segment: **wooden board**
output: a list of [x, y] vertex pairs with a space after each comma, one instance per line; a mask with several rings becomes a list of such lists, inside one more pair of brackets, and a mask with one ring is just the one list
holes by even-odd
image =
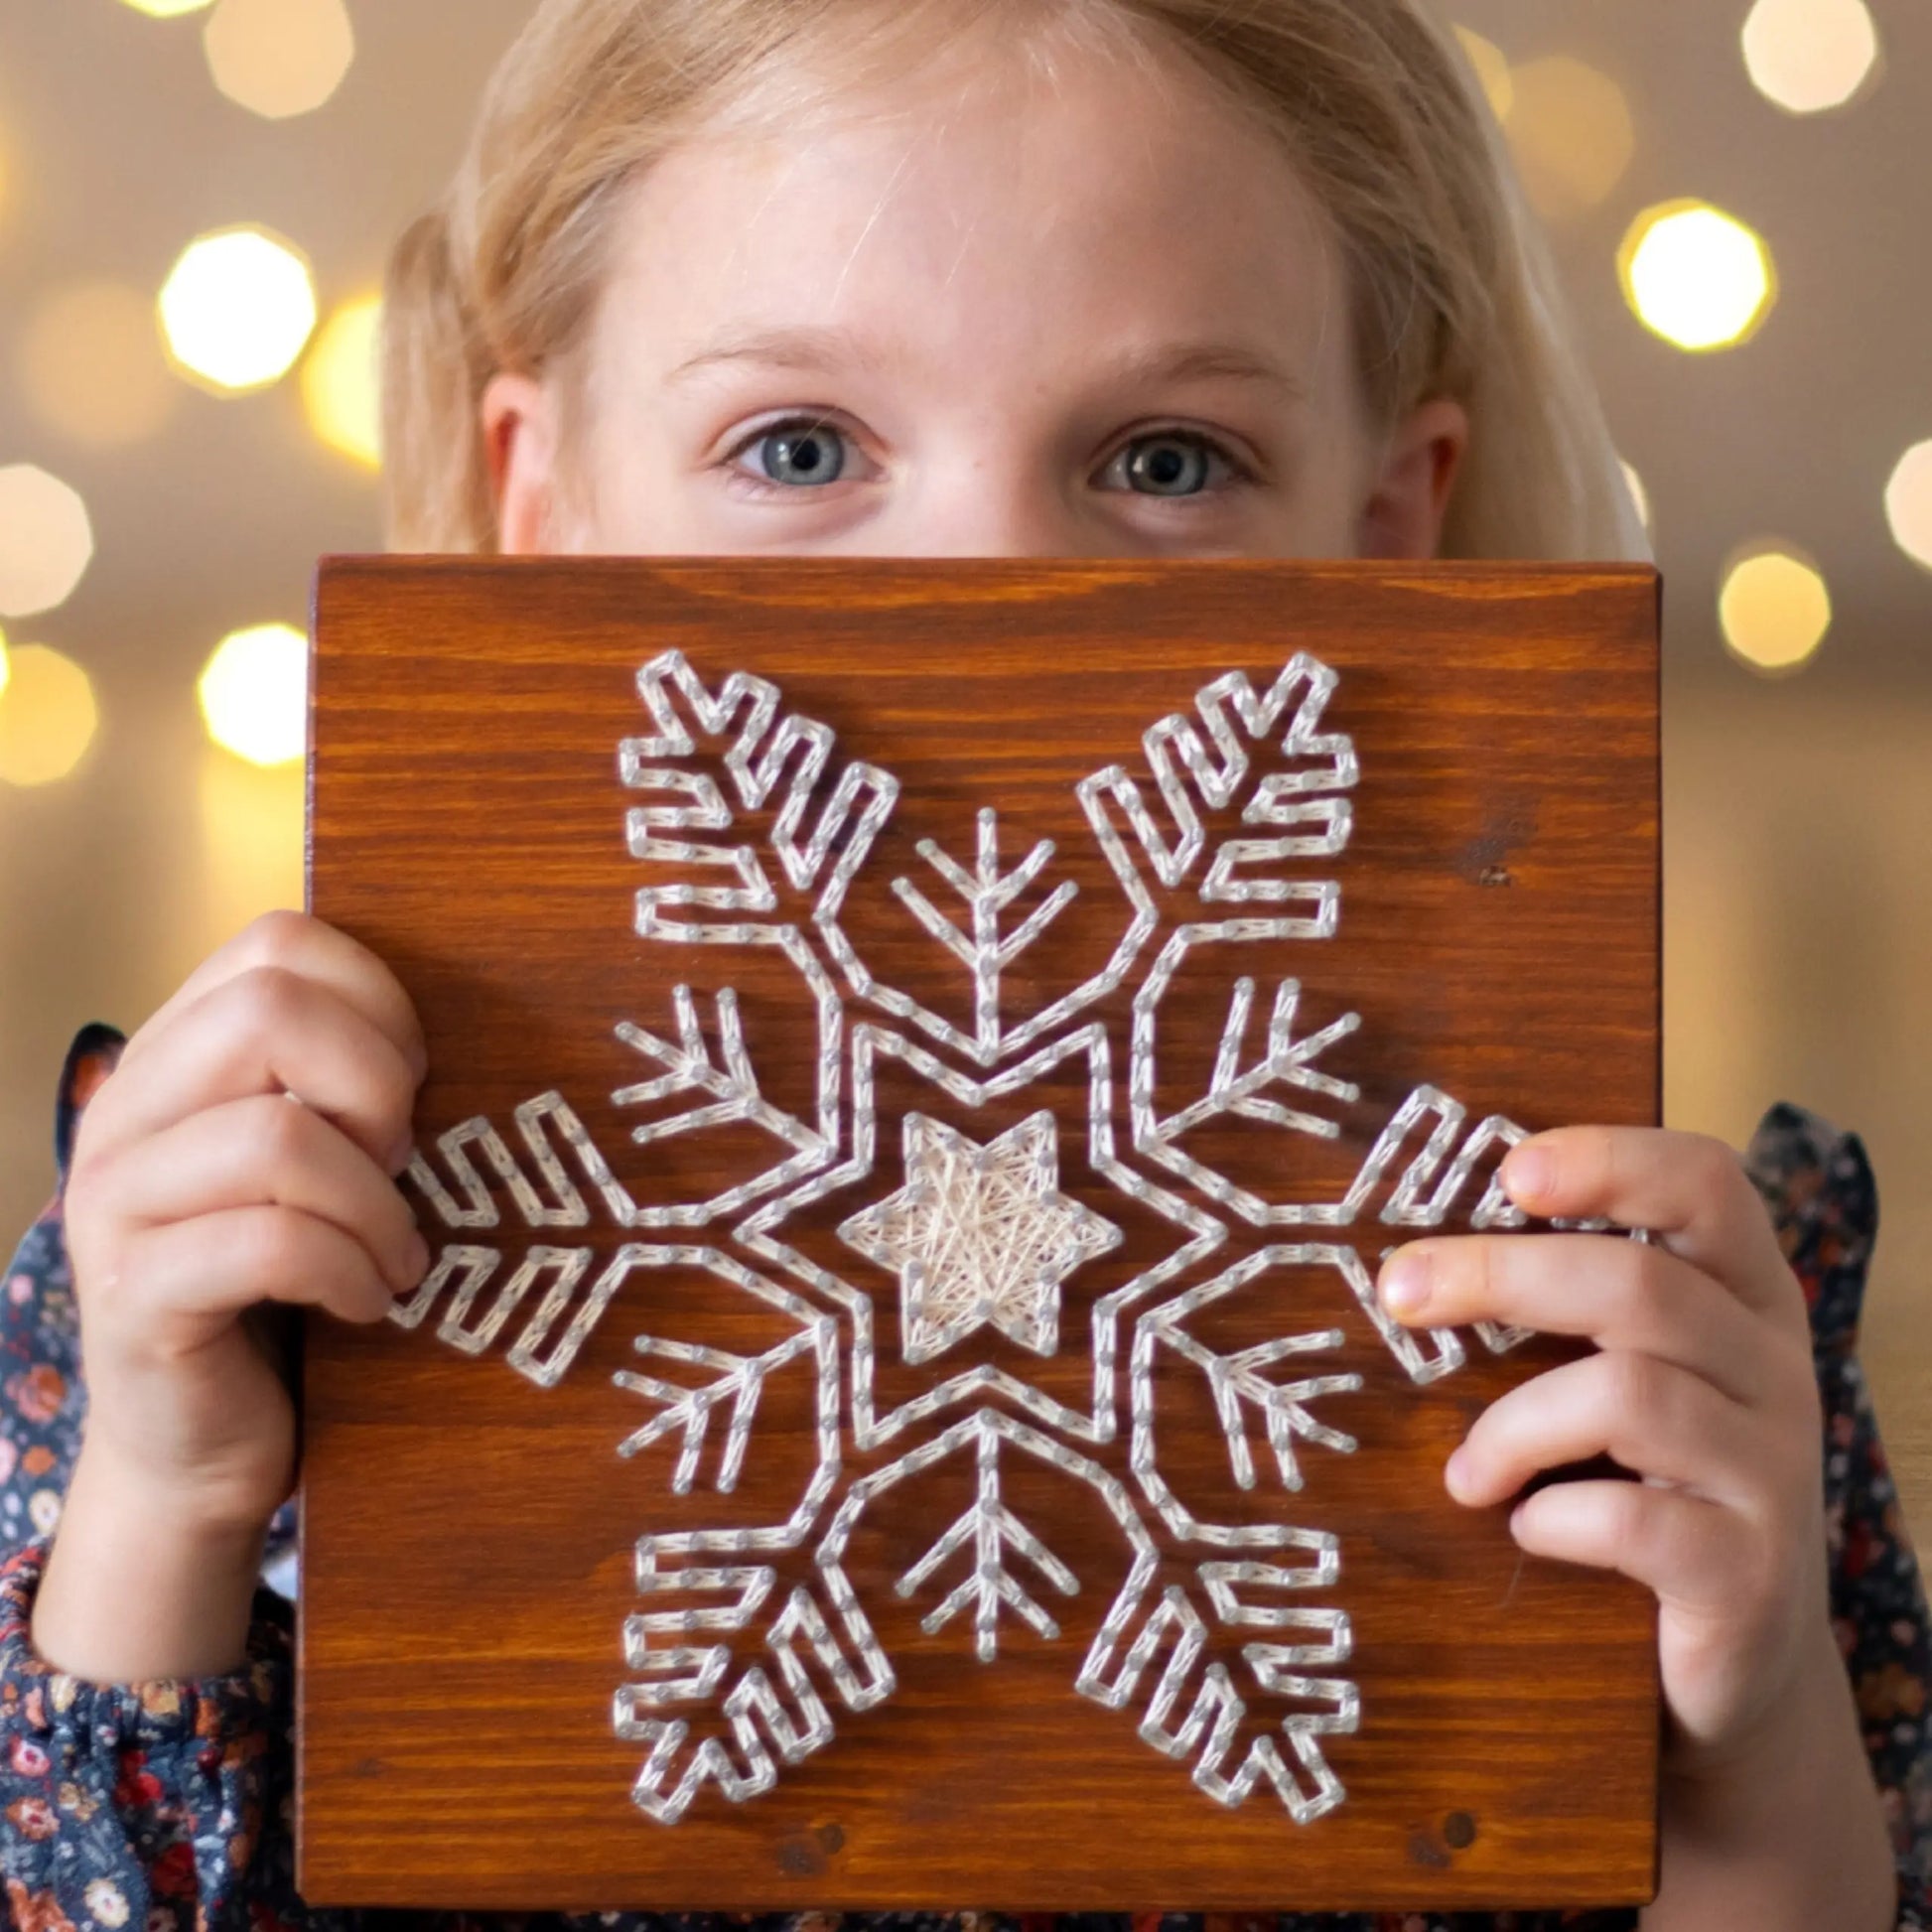
[[322, 569], [313, 724], [310, 905], [389, 960], [421, 1009], [431, 1052], [409, 1187], [439, 1272], [373, 1331], [316, 1321], [307, 1336], [299, 1745], [300, 1886], [314, 1902], [464, 1907], [1464, 1908], [1636, 1903], [1655, 1890], [1655, 1603], [1622, 1579], [1521, 1556], [1504, 1518], [1450, 1501], [1441, 1466], [1488, 1401], [1581, 1348], [1551, 1337], [1378, 1332], [1368, 1282], [1405, 1225], [1479, 1221], [1510, 1127], [1659, 1119], [1658, 578], [1637, 566], [337, 561]]

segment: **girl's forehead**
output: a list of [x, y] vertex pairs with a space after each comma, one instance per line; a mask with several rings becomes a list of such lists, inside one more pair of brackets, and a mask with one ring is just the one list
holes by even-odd
[[1169, 63], [1088, 46], [1056, 49], [1050, 62], [987, 45], [972, 66], [960, 53], [901, 73], [814, 90], [796, 74], [772, 78], [717, 127], [671, 147], [639, 180], [617, 233], [610, 306], [681, 366], [717, 339], [782, 329], [886, 333], [943, 355], [1024, 335], [1039, 352], [1080, 338], [1252, 340], [1283, 361], [1311, 370], [1336, 348], [1340, 269], [1327, 220], [1278, 142], [1176, 55]]

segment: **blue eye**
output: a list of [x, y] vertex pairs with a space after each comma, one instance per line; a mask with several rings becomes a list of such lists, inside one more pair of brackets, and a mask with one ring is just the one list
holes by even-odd
[[1198, 439], [1171, 433], [1137, 438], [1120, 453], [1127, 486], [1139, 493], [1167, 497], [1194, 496], [1207, 488], [1213, 477], [1213, 451]]
[[756, 472], [768, 482], [794, 487], [818, 487], [837, 482], [846, 470], [848, 445], [842, 433], [822, 423], [779, 424], [747, 444], [744, 454], [756, 464]]
[[1199, 496], [1217, 484], [1241, 476], [1230, 457], [1204, 437], [1176, 429], [1164, 429], [1129, 442], [1107, 465], [1104, 478], [1112, 488], [1127, 488], [1139, 496]]

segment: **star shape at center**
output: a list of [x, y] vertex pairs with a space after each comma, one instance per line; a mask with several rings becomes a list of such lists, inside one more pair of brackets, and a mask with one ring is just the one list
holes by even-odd
[[1121, 1244], [1121, 1229], [1058, 1190], [1058, 1129], [1051, 1112], [1040, 1111], [985, 1146], [917, 1112], [903, 1116], [904, 1183], [896, 1193], [840, 1223], [838, 1234], [847, 1244], [900, 1279], [904, 1359], [914, 1364], [932, 1359], [988, 1323], [1036, 1355], [1052, 1356], [1058, 1345], [1061, 1283], [1080, 1263]]

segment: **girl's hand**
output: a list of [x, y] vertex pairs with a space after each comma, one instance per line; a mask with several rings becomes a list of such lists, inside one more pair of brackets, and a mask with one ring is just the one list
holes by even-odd
[[1714, 1139], [1657, 1129], [1574, 1128], [1538, 1135], [1510, 1152], [1501, 1174], [1515, 1203], [1539, 1217], [1599, 1218], [1656, 1235], [1650, 1243], [1611, 1233], [1516, 1233], [1420, 1240], [1392, 1254], [1379, 1277], [1382, 1302], [1404, 1323], [1458, 1327], [1483, 1317], [1595, 1340], [1600, 1351], [1534, 1377], [1490, 1404], [1449, 1461], [1445, 1480], [1455, 1499], [1478, 1508], [1507, 1500], [1537, 1471], [1605, 1453], [1642, 1478], [1553, 1482], [1516, 1505], [1509, 1524], [1519, 1545], [1537, 1554], [1620, 1571], [1656, 1591], [1662, 1684], [1671, 1719], [1666, 1773], [1705, 1778], [1750, 1759], [1801, 1687], [1813, 1697], [1821, 1669], [1836, 1675], [1840, 1702], [1848, 1695], [1829, 1624], [1821, 1451], [1823, 1418], [1803, 1290], [1780, 1252], [1767, 1211], [1732, 1151]]
[[257, 1303], [317, 1305], [349, 1321], [374, 1322], [427, 1269], [427, 1250], [392, 1176], [406, 1165], [413, 1100], [427, 1065], [421, 1029], [406, 994], [386, 967], [359, 943], [306, 915], [278, 911], [259, 920], [206, 961], [134, 1036], [81, 1118], [65, 1199], [68, 1241], [78, 1305], [89, 1412], [73, 1489], [157, 1519], [171, 1535], [256, 1540], [294, 1483], [295, 1408], [263, 1328], [243, 1315]]

